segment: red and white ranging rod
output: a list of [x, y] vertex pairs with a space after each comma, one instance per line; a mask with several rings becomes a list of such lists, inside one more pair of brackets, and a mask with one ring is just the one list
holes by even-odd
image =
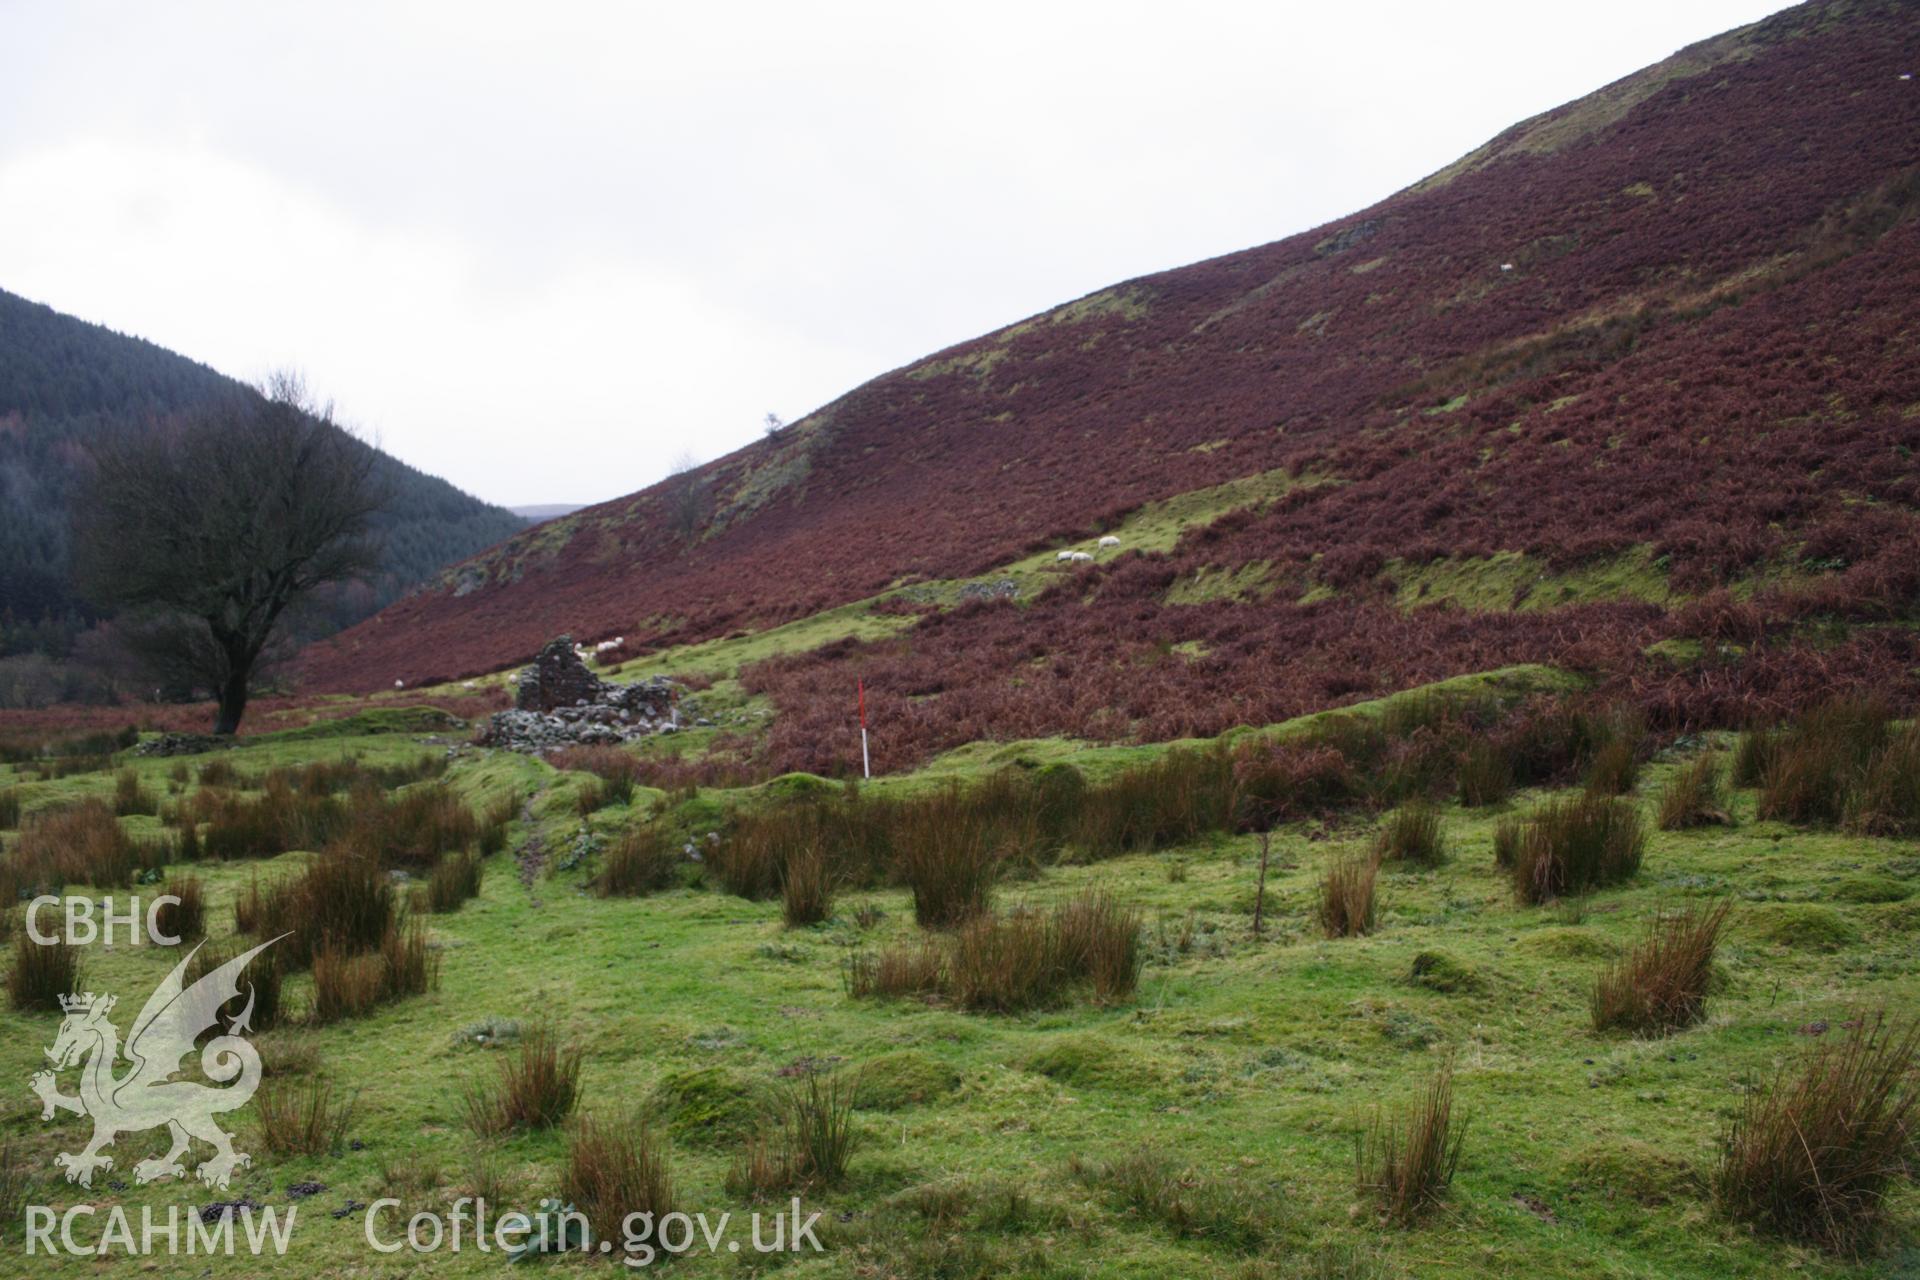
[[857, 679], [858, 704], [862, 745], [863, 777], [870, 779], [870, 762], [868, 746], [868, 737], [864, 695], [864, 684], [862, 679]]

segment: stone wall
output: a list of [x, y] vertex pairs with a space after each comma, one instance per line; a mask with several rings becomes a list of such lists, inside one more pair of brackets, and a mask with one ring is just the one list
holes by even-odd
[[483, 745], [538, 754], [574, 745], [616, 744], [655, 734], [676, 731], [692, 708], [681, 704], [679, 684], [661, 676], [629, 684], [610, 684], [593, 673], [575, 651], [571, 637], [563, 635], [547, 644], [529, 667], [517, 676], [514, 709], [492, 714], [478, 741]]

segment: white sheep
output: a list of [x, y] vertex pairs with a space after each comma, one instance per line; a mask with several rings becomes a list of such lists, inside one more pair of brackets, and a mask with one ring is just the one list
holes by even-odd
[[467, 680], [463, 682], [463, 689], [468, 690], [474, 690], [478, 688], [477, 680]]
[[1090, 553], [1083, 551], [1074, 551], [1069, 553], [1069, 560], [1076, 562], [1091, 562], [1095, 557]]
[[394, 689], [405, 689], [405, 683], [403, 679], [396, 679], [394, 682]]
[[1117, 536], [1111, 535], [1107, 535], [1101, 537], [1098, 541], [1098, 546], [1102, 548], [1116, 548], [1121, 545], [1121, 541]]
[[1514, 264], [1510, 262], [1500, 264], [1499, 270], [1503, 272], [1511, 272], [1514, 268]]
[[1077, 553], [1069, 550], [1064, 550], [1057, 553], [1056, 558], [1057, 562], [1067, 562], [1072, 560]]

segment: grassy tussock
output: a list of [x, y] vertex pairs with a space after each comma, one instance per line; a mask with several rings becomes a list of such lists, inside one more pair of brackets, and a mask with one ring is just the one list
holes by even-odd
[[319, 849], [340, 838], [349, 827], [351, 816], [347, 803], [329, 793], [300, 790], [282, 778], [254, 799], [204, 785], [179, 812], [182, 822], [205, 826], [201, 841], [206, 857], [221, 861], [272, 856], [291, 851]]
[[25, 817], [20, 836], [5, 864], [4, 887], [20, 892], [53, 892], [68, 884], [107, 888], [126, 888], [149, 861], [121, 827], [111, 807], [99, 799], [88, 799], [69, 806], [37, 810]]
[[1843, 1254], [1856, 1255], [1874, 1247], [1885, 1224], [1887, 1199], [1913, 1167], [1915, 1138], [1920, 1127], [1920, 1023], [1891, 1021], [1882, 1013], [1855, 1019], [1846, 1035], [1818, 1044], [1798, 1065], [1783, 1070], [1769, 1085], [1750, 1090], [1726, 1137], [1714, 1184], [1714, 1201], [1723, 1214], [1767, 1232]]
[[1178, 1164], [1162, 1151], [1143, 1147], [1110, 1161], [1095, 1163], [1076, 1157], [1069, 1160], [1069, 1175], [1084, 1184], [1104, 1191], [1119, 1208], [1143, 1220], [1160, 1223], [1179, 1238], [1205, 1241], [1249, 1254], [1262, 1250], [1281, 1234], [1289, 1219], [1279, 1195], [1238, 1171], [1225, 1177]]
[[384, 970], [384, 999], [395, 999], [424, 994], [437, 988], [439, 983], [439, 955], [429, 945], [428, 932], [425, 922], [417, 918], [408, 918], [395, 924], [383, 938], [379, 952]]
[[735, 896], [751, 899], [771, 898], [778, 892], [780, 871], [784, 858], [782, 842], [768, 829], [780, 820], [764, 815], [754, 819], [737, 821], [726, 838], [709, 858], [709, 866], [720, 885]]
[[806, 848], [788, 858], [781, 872], [781, 890], [783, 919], [789, 928], [799, 928], [823, 922], [832, 915], [834, 891], [833, 876], [826, 857], [819, 848]]
[[0, 789], [0, 829], [16, 828], [20, 825], [23, 809], [24, 794], [22, 788], [17, 786], [8, 786]]
[[1702, 826], [1731, 823], [1724, 782], [1725, 773], [1720, 756], [1707, 752], [1676, 770], [1663, 789], [1659, 801], [1657, 824], [1661, 830], [1678, 830]]
[[394, 790], [412, 783], [439, 777], [447, 771], [447, 757], [441, 753], [422, 751], [411, 760], [383, 766], [368, 766], [353, 754], [330, 760], [312, 761], [302, 765], [277, 767], [269, 770], [259, 784], [269, 789], [283, 785], [314, 794], [344, 793], [359, 789]]
[[1222, 748], [1195, 750], [1175, 748], [1153, 763], [1132, 767], [1101, 786], [1085, 788], [1075, 801], [1065, 801], [1056, 819], [1056, 837], [1073, 844], [1095, 859], [1181, 844], [1209, 831], [1232, 828], [1237, 819], [1244, 788], [1233, 755]]
[[[584, 1116], [569, 1130], [560, 1181], [560, 1199], [574, 1206], [588, 1221], [595, 1236], [621, 1249], [630, 1242], [626, 1224], [631, 1220], [636, 1230], [633, 1243], [646, 1243], [637, 1238], [640, 1223], [649, 1220], [655, 1223], [676, 1210], [671, 1168], [664, 1146], [643, 1122], [606, 1122]], [[648, 1220], [634, 1215], [652, 1215]]]
[[205, 935], [206, 907], [203, 882], [196, 876], [188, 875], [168, 879], [162, 891], [162, 896], [178, 898], [179, 902], [161, 902], [155, 907], [154, 925], [165, 936], [188, 940], [200, 938]]
[[790, 801], [742, 814], [733, 820], [720, 844], [708, 853], [708, 865], [722, 886], [738, 896], [762, 900], [779, 896], [784, 865], [790, 855], [813, 848], [826, 851], [835, 874], [844, 882], [865, 885], [877, 883], [889, 861], [890, 850], [904, 806], [860, 800], [856, 789], [846, 788], [829, 795]]
[[450, 787], [439, 783], [411, 787], [383, 801], [364, 792], [357, 792], [348, 840], [354, 848], [388, 866], [419, 870], [432, 867], [444, 854], [472, 849], [478, 843], [479, 823], [471, 808]]
[[138, 773], [131, 768], [125, 768], [116, 773], [113, 809], [116, 816], [156, 815], [159, 811], [159, 802], [151, 790], [145, 787]]
[[436, 914], [456, 912], [463, 903], [480, 895], [484, 876], [484, 864], [478, 853], [460, 853], [442, 857], [427, 880], [425, 895], [427, 909]]
[[[220, 1016], [225, 1021], [236, 1019], [251, 1006], [247, 1024], [255, 1030], [264, 1031], [280, 1026], [285, 1019], [285, 1008], [282, 997], [286, 969], [279, 958], [277, 945], [255, 957], [238, 977], [239, 994], [221, 1007]], [[193, 952], [183, 977], [190, 984], [233, 959], [239, 953], [217, 943], [204, 943]]]
[[336, 1099], [332, 1083], [313, 1077], [303, 1082], [283, 1082], [277, 1079], [265, 1079], [254, 1096], [261, 1144], [270, 1153], [283, 1156], [323, 1156], [343, 1146], [356, 1107], [354, 1098]]
[[1492, 842], [1494, 861], [1498, 869], [1510, 872], [1518, 860], [1521, 846], [1527, 827], [1526, 820], [1517, 816], [1507, 816], [1498, 820], [1495, 825]]
[[617, 746], [609, 745], [588, 745], [564, 748], [547, 755], [547, 760], [556, 770], [588, 773], [604, 781], [624, 780], [630, 784], [638, 779], [641, 765], [637, 756]]
[[197, 781], [202, 788], [233, 788], [240, 784], [240, 776], [231, 762], [222, 758], [216, 758], [200, 764], [197, 773]]
[[[181, 820], [205, 825], [201, 842], [208, 857], [223, 860], [264, 857], [297, 850], [317, 850], [343, 842], [386, 866], [421, 870], [430, 869], [443, 854], [475, 848], [480, 838], [480, 823], [466, 803], [445, 783], [420, 784], [387, 796], [383, 791], [389, 776], [354, 765], [348, 770], [322, 764], [299, 770], [276, 770], [265, 777], [263, 794], [251, 798], [222, 789], [202, 788], [180, 812]], [[351, 784], [344, 796], [339, 792], [344, 781]]]
[[0, 740], [0, 764], [10, 764], [25, 769], [38, 769], [76, 759], [92, 762], [82, 771], [91, 772], [107, 767], [102, 757], [134, 746], [139, 740], [140, 732], [136, 726], [128, 725], [117, 732], [102, 730], [60, 736], [61, 730], [46, 728], [19, 733], [18, 728], [6, 738]]
[[236, 893], [233, 908], [234, 923], [236, 931], [243, 934], [259, 934], [263, 932], [268, 916], [268, 898], [271, 888], [263, 888], [257, 874], [249, 882], [246, 888]]
[[658, 826], [648, 825], [625, 830], [607, 854], [601, 873], [592, 881], [595, 893], [603, 897], [636, 897], [668, 889], [675, 883], [679, 857], [664, 829]]
[[326, 944], [312, 957], [313, 998], [312, 1019], [322, 1025], [365, 1015], [380, 1004], [435, 990], [439, 979], [439, 956], [429, 948], [425, 922], [408, 918], [391, 924], [373, 952], [354, 952]]
[[849, 966], [848, 989], [855, 997], [943, 996], [965, 1010], [980, 1012], [1016, 1012], [1058, 1003], [1076, 988], [1085, 987], [1101, 1003], [1127, 999], [1136, 988], [1145, 953], [1139, 913], [1102, 893], [1090, 892], [1048, 911], [1018, 910], [1002, 916], [980, 916], [940, 941], [924, 939], [854, 956]]
[[948, 928], [961, 924], [987, 911], [1005, 847], [996, 844], [992, 825], [979, 813], [961, 803], [956, 791], [946, 804], [918, 808], [903, 833], [897, 857], [897, 873], [912, 892], [916, 919], [923, 928]]
[[1524, 901], [1536, 904], [1624, 882], [1638, 872], [1647, 840], [1637, 809], [1631, 801], [1585, 795], [1570, 799], [1553, 801], [1533, 813], [1521, 829], [1509, 872], [1517, 894]]
[[848, 993], [855, 998], [891, 999], [939, 995], [948, 988], [946, 947], [932, 938], [854, 954], [848, 962], [847, 975]]
[[1781, 736], [1778, 730], [1755, 728], [1741, 735], [1733, 757], [1731, 772], [1733, 785], [1743, 788], [1758, 787], [1772, 763], [1776, 748]]
[[852, 1118], [859, 1083], [855, 1077], [836, 1072], [810, 1072], [790, 1087], [781, 1103], [786, 1158], [795, 1185], [810, 1187], [835, 1186], [845, 1181], [851, 1158], [858, 1145], [858, 1133]]
[[954, 934], [949, 951], [949, 995], [965, 1009], [1008, 1013], [1036, 1007], [1052, 997], [1067, 978], [1062, 970], [1057, 929], [1051, 919], [1037, 912], [1017, 911], [1003, 917], [981, 917]]
[[1860, 783], [1848, 800], [1846, 819], [1848, 827], [1868, 835], [1911, 838], [1920, 835], [1920, 721], [1915, 721], [1891, 736], [1866, 769]]
[[1508, 759], [1516, 786], [1533, 786], [1570, 781], [1589, 766], [1596, 753], [1613, 737], [1623, 718], [1619, 713], [1578, 702], [1556, 699], [1539, 699], [1529, 704], [1491, 734], [1491, 739]]
[[1056, 763], [1030, 770], [1010, 766], [974, 784], [901, 799], [867, 800], [853, 784], [736, 815], [709, 865], [728, 891], [754, 899], [779, 896], [787, 861], [809, 847], [824, 848], [839, 882], [862, 887], [889, 881], [911, 887], [923, 925], [948, 928], [986, 909], [996, 869], [1039, 863], [1068, 852], [1086, 861], [1162, 848], [1218, 831], [1258, 831], [1285, 820], [1355, 808], [1423, 802], [1457, 787], [1468, 804], [1495, 803], [1517, 785], [1567, 781], [1594, 770], [1597, 755], [1612, 746], [1615, 762], [1600, 771], [1633, 774], [1645, 752], [1645, 727], [1637, 712], [1542, 698], [1517, 706], [1494, 699], [1406, 698], [1376, 716], [1337, 713], [1284, 740], [1255, 739], [1234, 747], [1176, 748], [1094, 785], [1071, 765]]
[[510, 825], [518, 815], [519, 806], [516, 797], [509, 795], [500, 798], [491, 803], [481, 816], [478, 836], [476, 840], [476, 850], [483, 857], [489, 857], [506, 850]]
[[1446, 860], [1446, 846], [1439, 812], [1423, 799], [1396, 809], [1386, 821], [1376, 841], [1375, 852], [1379, 858], [1415, 863], [1426, 866], [1437, 866]]
[[60, 997], [78, 993], [82, 986], [82, 948], [62, 940], [48, 945], [37, 944], [22, 927], [14, 939], [12, 965], [7, 976], [8, 1000], [14, 1009], [60, 1013]]
[[1884, 704], [1874, 699], [1840, 698], [1815, 707], [1785, 727], [1746, 733], [1735, 756], [1734, 779], [1737, 785], [1759, 787], [1758, 816], [1808, 826], [1841, 826], [1864, 834], [1892, 837], [1920, 836], [1920, 721], [1894, 727]]
[[1015, 1012], [1058, 1002], [1074, 986], [1089, 985], [1095, 1000], [1106, 1004], [1132, 995], [1144, 960], [1140, 916], [1102, 893], [1087, 893], [1048, 912], [1017, 911], [1003, 917], [981, 917], [955, 933], [950, 945], [947, 970], [950, 996], [961, 1008], [978, 1012]]
[[635, 790], [635, 781], [629, 776], [615, 776], [599, 779], [581, 786], [576, 794], [576, 810], [584, 818], [605, 808], [628, 805], [631, 801]]
[[1241, 812], [1246, 824], [1257, 829], [1285, 820], [1327, 813], [1362, 803], [1368, 791], [1353, 761], [1337, 746], [1316, 741], [1289, 741], [1264, 751], [1249, 750], [1239, 753], [1235, 761], [1235, 781], [1238, 788]]
[[468, 1126], [481, 1137], [556, 1127], [572, 1113], [579, 1100], [583, 1050], [577, 1046], [563, 1049], [551, 1028], [537, 1024], [525, 1030], [517, 1044], [499, 1058], [495, 1079], [470, 1081], [462, 1092], [462, 1110]]
[[382, 1002], [386, 993], [385, 963], [378, 953], [353, 953], [323, 947], [310, 961], [313, 988], [310, 1015], [315, 1024], [325, 1025], [367, 1015]]
[[290, 934], [275, 948], [293, 968], [306, 967], [323, 948], [345, 956], [376, 950], [399, 921], [400, 907], [392, 880], [372, 859], [338, 850], [318, 856], [303, 871], [263, 888], [256, 881], [235, 900], [235, 924], [241, 931], [267, 938]]
[[728, 1194], [757, 1201], [789, 1190], [795, 1185], [796, 1176], [790, 1156], [776, 1134], [771, 1139], [765, 1134], [754, 1134], [733, 1161], [725, 1177], [723, 1185]]
[[1591, 1019], [1597, 1031], [1623, 1030], [1641, 1034], [1665, 1034], [1689, 1027], [1704, 1018], [1711, 980], [1714, 953], [1732, 907], [1725, 902], [1692, 907], [1654, 919], [1641, 942], [1599, 975], [1590, 1000]]
[[1888, 737], [1886, 708], [1876, 700], [1844, 698], [1815, 707], [1775, 735], [1760, 780], [1759, 817], [1811, 826], [1837, 826], [1846, 816], [1850, 797], [1857, 791]]
[[1062, 905], [1054, 914], [1061, 968], [1071, 975], [1084, 976], [1097, 1002], [1106, 1003], [1125, 999], [1135, 992], [1145, 958], [1141, 916], [1136, 909], [1124, 906], [1108, 893], [1090, 890]]
[[1319, 885], [1316, 918], [1326, 938], [1339, 938], [1363, 935], [1372, 932], [1376, 921], [1375, 887], [1379, 868], [1379, 860], [1371, 856], [1348, 855], [1335, 860], [1329, 867]]
[[1650, 745], [1644, 716], [1636, 707], [1616, 706], [1598, 713], [1581, 735], [1586, 740], [1580, 757], [1585, 771], [1584, 788], [1590, 796], [1615, 796], [1631, 794], [1637, 784], [1642, 762], [1649, 753]]
[[1411, 1225], [1444, 1198], [1458, 1165], [1464, 1141], [1464, 1122], [1455, 1119], [1451, 1068], [1442, 1068], [1433, 1078], [1424, 1096], [1400, 1113], [1376, 1114], [1365, 1135], [1356, 1140], [1356, 1187], [1362, 1197], [1374, 1203], [1383, 1219], [1397, 1225]]
[[1512, 792], [1514, 784], [1513, 761], [1496, 743], [1477, 737], [1465, 749], [1460, 759], [1457, 778], [1460, 803], [1467, 807], [1486, 807], [1504, 802]]
[[1637, 784], [1640, 768], [1639, 743], [1633, 739], [1622, 737], [1609, 740], [1595, 753], [1585, 780], [1585, 790], [1590, 796], [1618, 796], [1630, 794]]

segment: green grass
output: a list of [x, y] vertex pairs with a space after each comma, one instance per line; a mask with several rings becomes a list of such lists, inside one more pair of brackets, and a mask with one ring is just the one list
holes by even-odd
[[[1169, 853], [1045, 871], [1002, 887], [1002, 903], [1052, 904], [1097, 887], [1146, 913], [1149, 961], [1135, 999], [1106, 1009], [1080, 1003], [1019, 1017], [973, 1016], [930, 1005], [849, 1000], [841, 969], [852, 950], [914, 935], [906, 891], [843, 892], [827, 924], [787, 931], [777, 906], [686, 888], [641, 899], [600, 899], [582, 891], [593, 864], [528, 887], [496, 856], [478, 899], [429, 923], [442, 960], [441, 989], [334, 1027], [262, 1035], [263, 1045], [306, 1045], [318, 1072], [358, 1099], [350, 1134], [365, 1148], [312, 1157], [273, 1157], [258, 1143], [252, 1106], [238, 1114], [239, 1147], [255, 1156], [228, 1194], [285, 1207], [288, 1184], [314, 1179], [329, 1189], [302, 1203], [293, 1252], [243, 1271], [272, 1277], [395, 1274], [413, 1261], [370, 1254], [356, 1214], [335, 1222], [327, 1211], [382, 1195], [403, 1165], [410, 1202], [445, 1207], [475, 1179], [474, 1140], [460, 1120], [458, 1084], [492, 1069], [497, 1053], [460, 1032], [491, 1020], [545, 1021], [584, 1052], [582, 1112], [612, 1120], [700, 1071], [770, 1089], [802, 1061], [880, 1064], [847, 1183], [807, 1195], [843, 1251], [783, 1267], [793, 1277], [850, 1275], [854, 1259], [906, 1275], [910, 1259], [960, 1247], [932, 1228], [935, 1205], [968, 1204], [955, 1231], [984, 1259], [1025, 1258], [1031, 1237], [1045, 1236], [1047, 1274], [1101, 1276], [1234, 1275], [1264, 1257], [1278, 1276], [1305, 1250], [1380, 1252], [1388, 1275], [1861, 1276], [1885, 1274], [1886, 1258], [1850, 1265], [1755, 1238], [1712, 1217], [1698, 1192], [1744, 1077], [1765, 1076], [1808, 1044], [1794, 1029], [1876, 1002], [1911, 1009], [1920, 999], [1913, 902], [1835, 900], [1831, 884], [1868, 875], [1911, 884], [1920, 873], [1910, 845], [1756, 822], [1752, 792], [1734, 793], [1734, 827], [1653, 833], [1641, 876], [1567, 908], [1518, 907], [1490, 855], [1493, 822], [1544, 797], [1528, 792], [1492, 809], [1441, 811], [1453, 858], [1435, 871], [1390, 864], [1379, 876], [1379, 928], [1370, 936], [1324, 942], [1310, 920], [1315, 883], [1330, 859], [1368, 849], [1378, 821], [1276, 833], [1264, 941], [1252, 939], [1253, 841], [1219, 835]], [[1597, 1036], [1587, 1028], [1587, 992], [1599, 967], [1675, 901], [1725, 895], [1737, 901], [1709, 1019], [1661, 1042]], [[1446, 1206], [1413, 1231], [1382, 1229], [1354, 1208], [1352, 1145], [1373, 1105], [1413, 1097], [1448, 1053], [1468, 1126], [1464, 1158]], [[1198, 1178], [1285, 1203], [1258, 1235], [1182, 1231], [1069, 1173], [1069, 1158], [1120, 1162], [1146, 1144]], [[474, 753], [454, 763], [449, 780], [475, 801], [548, 788], [535, 813], [556, 851], [580, 826], [559, 774], [525, 758]], [[81, 1199], [50, 1167], [53, 1152], [78, 1148], [84, 1122], [43, 1123], [22, 1084], [3, 1125], [33, 1175], [28, 1200], [62, 1207]], [[489, 1175], [525, 1206], [558, 1189], [565, 1134], [547, 1131], [503, 1139], [488, 1156]], [[724, 1188], [733, 1147], [668, 1137], [677, 1200], [684, 1208], [747, 1212]], [[121, 1026], [176, 957], [157, 948], [89, 949], [90, 985], [122, 995]], [[249, 744], [231, 753], [242, 770], [359, 750], [372, 761], [421, 749], [404, 735]], [[22, 1082], [39, 1066], [56, 1017], [0, 1012], [0, 1076]], [[86, 1197], [95, 1205], [199, 1205], [217, 1198], [195, 1186], [127, 1182]], [[204, 864], [212, 938], [229, 940], [232, 901], [256, 867]], [[430, 1274], [497, 1274], [501, 1259], [472, 1253], [434, 1258]], [[1415, 982], [1415, 958], [1433, 951], [1473, 982]], [[20, 1256], [15, 1230], [0, 1253], [0, 1275], [40, 1274], [46, 1264]], [[696, 1257], [673, 1264], [685, 1276], [738, 1274], [736, 1259]], [[604, 828], [639, 819], [646, 796], [594, 817]], [[116, 1149], [120, 1179], [151, 1139], [129, 1134]], [[1893, 1206], [1910, 1239], [1920, 1200], [1909, 1185]], [[46, 786], [106, 794], [111, 773]], [[1640, 795], [1656, 796], [1673, 763], [1658, 761]], [[115, 1257], [92, 1272], [132, 1275], [141, 1264]], [[288, 981], [288, 1003], [303, 1006], [309, 978]], [[164, 789], [166, 760], [135, 765]], [[885, 912], [870, 928], [853, 923], [861, 905]], [[1198, 927], [1185, 951], [1176, 942], [1190, 913]]]
[[398, 733], [441, 733], [459, 729], [460, 723], [456, 717], [432, 707], [409, 706], [405, 707], [385, 707], [334, 720], [324, 720], [299, 728], [275, 731], [260, 736], [260, 740], [270, 742], [349, 738]]
[[[651, 674], [695, 673], [723, 681], [736, 676], [743, 666], [776, 655], [810, 650], [843, 639], [871, 640], [897, 634], [913, 624], [914, 616], [873, 612], [876, 603], [898, 597], [947, 607], [959, 601], [963, 587], [1013, 580], [1021, 597], [1030, 598], [1078, 569], [1060, 564], [1051, 547], [972, 578], [922, 581], [841, 605], [793, 622], [744, 635], [669, 648], [611, 668], [607, 675], [633, 680]], [[1086, 549], [1096, 551], [1101, 562], [1131, 551], [1169, 551], [1183, 535], [1239, 508], [1260, 508], [1300, 485], [1324, 482], [1278, 470], [1259, 473], [1142, 505], [1108, 531], [1123, 540], [1119, 550], [1098, 551], [1088, 538]], [[1236, 594], [1259, 595], [1265, 569], [1251, 566], [1228, 574]], [[1178, 601], [1211, 599], [1220, 588], [1209, 582], [1205, 587], [1177, 584], [1172, 597]], [[703, 706], [713, 702], [712, 692], [702, 698]]]
[[941, 754], [910, 775], [877, 778], [863, 785], [875, 794], [911, 793], [948, 781], [974, 779], [1010, 764], [1030, 768], [1058, 762], [1071, 763], [1094, 782], [1108, 779], [1128, 768], [1156, 760], [1171, 749], [1204, 747], [1222, 741], [1232, 744], [1256, 738], [1279, 740], [1308, 733], [1332, 717], [1349, 714], [1374, 719], [1409, 701], [1431, 697], [1470, 699], [1486, 695], [1517, 699], [1536, 692], [1569, 692], [1585, 687], [1582, 677], [1540, 664], [1521, 664], [1510, 667], [1460, 676], [1331, 710], [1307, 714], [1275, 725], [1239, 727], [1213, 739], [1186, 739], [1144, 744], [1096, 744], [1060, 737], [1002, 742], [978, 741]]
[[1398, 602], [1404, 607], [1445, 602], [1472, 609], [1494, 610], [1555, 608], [1594, 600], [1627, 599], [1666, 602], [1674, 595], [1650, 547], [1641, 547], [1567, 571], [1554, 573], [1543, 562], [1519, 552], [1505, 551], [1486, 557], [1443, 559], [1417, 566], [1392, 561], [1383, 572], [1398, 585]]
[[731, 639], [721, 639], [670, 648], [612, 667], [603, 675], [636, 679], [653, 674], [698, 674], [717, 679], [735, 676], [744, 665], [782, 654], [811, 650], [842, 639], [870, 640], [897, 633], [916, 620], [910, 616], [873, 613], [872, 606], [881, 596], [839, 606], [791, 623]]

